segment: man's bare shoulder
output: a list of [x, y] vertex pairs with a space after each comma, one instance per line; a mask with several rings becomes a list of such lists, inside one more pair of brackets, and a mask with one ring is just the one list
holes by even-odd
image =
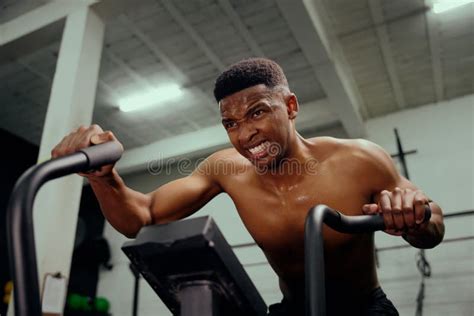
[[244, 157], [233, 148], [228, 148], [219, 150], [207, 157], [201, 165], [201, 168], [205, 167], [207, 174], [211, 174], [219, 178], [230, 175], [244, 172], [248, 170], [253, 170], [253, 165]]
[[375, 143], [364, 139], [346, 139], [342, 141], [342, 147], [341, 154], [346, 159], [348, 166], [349, 166], [360, 175], [366, 178], [374, 178], [383, 183], [390, 182], [398, 177], [398, 173], [391, 157], [382, 147]]
[[234, 148], [224, 148], [226, 149], [219, 150], [213, 153], [209, 156], [206, 158], [212, 163], [213, 163], [221, 161], [226, 161], [236, 163], [244, 163], [249, 162]]
[[337, 138], [328, 136], [320, 136], [316, 137], [308, 138], [306, 140], [310, 145], [313, 149], [317, 149], [319, 151], [329, 152], [333, 153], [339, 149], [341, 144], [342, 139]]
[[365, 139], [346, 139], [342, 141], [348, 154], [355, 158], [357, 158], [368, 163], [376, 164], [381, 164], [385, 165], [388, 163], [392, 163], [391, 157], [382, 147], [375, 143]]
[[320, 136], [306, 139], [309, 144], [312, 151], [315, 157], [322, 162], [323, 161], [338, 161], [342, 158], [347, 157], [348, 147], [347, 140], [333, 137], [325, 136]]
[[349, 162], [351, 166], [357, 165], [362, 168], [369, 167], [369, 168], [378, 165], [382, 167], [387, 165], [387, 163], [391, 163], [391, 158], [382, 147], [366, 139], [347, 139], [324, 136], [325, 137], [316, 137], [308, 139], [308, 140], [312, 146], [332, 160], [338, 163]]
[[333, 153], [352, 156], [353, 155], [359, 156], [362, 158], [366, 158], [370, 159], [371, 156], [382, 155], [384, 154], [384, 150], [378, 145], [372, 142], [365, 139], [350, 139], [338, 138], [326, 136], [320, 136], [307, 139], [313, 146], [321, 148], [325, 150], [329, 150]]
[[316, 136], [318, 137], [307, 138], [306, 140], [312, 144], [314, 145], [329, 146], [334, 145], [332, 146], [339, 144], [342, 139], [337, 138], [328, 136]]

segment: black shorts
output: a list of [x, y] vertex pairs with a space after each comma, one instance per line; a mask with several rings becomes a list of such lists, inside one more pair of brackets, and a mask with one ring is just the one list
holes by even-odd
[[[371, 316], [398, 316], [399, 314], [392, 302], [388, 299], [386, 295], [380, 287], [379, 287], [372, 290], [366, 302], [362, 304], [363, 307], [358, 312], [349, 306], [345, 306], [350, 310], [350, 315]], [[295, 310], [284, 298], [281, 303], [273, 304], [269, 307], [269, 312], [268, 316], [295, 316], [295, 312], [299, 315], [304, 315], [304, 310], [299, 308]], [[337, 315], [341, 315], [342, 310], [335, 311], [335, 308], [328, 303], [326, 308], [328, 316]], [[337, 308], [345, 305], [343, 299], [339, 302], [334, 304]]]

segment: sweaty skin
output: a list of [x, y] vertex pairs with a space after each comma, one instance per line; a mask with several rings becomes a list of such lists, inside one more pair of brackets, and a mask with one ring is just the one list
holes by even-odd
[[[224, 127], [234, 148], [219, 151], [211, 155], [189, 176], [168, 183], [146, 195], [127, 188], [112, 165], [98, 172], [87, 175], [107, 219], [116, 229], [129, 237], [134, 237], [142, 226], [181, 219], [197, 211], [219, 193], [226, 192], [233, 201], [244, 224], [279, 277], [280, 287], [284, 297], [296, 308], [292, 315], [301, 315], [304, 302], [304, 222], [309, 209], [316, 204], [325, 204], [348, 215], [362, 215], [367, 204], [380, 204], [381, 191], [388, 190], [382, 199], [386, 205], [387, 194], [395, 189], [418, 190], [413, 184], [398, 174], [389, 155], [376, 145], [364, 140], [344, 140], [327, 137], [305, 139], [296, 132], [294, 122], [298, 112], [298, 103], [295, 95], [284, 89], [270, 89], [263, 85], [258, 85], [243, 90], [225, 98], [219, 104]], [[378, 286], [375, 264], [373, 234], [344, 235], [326, 227], [323, 232], [324, 238], [328, 309], [337, 315], [348, 314], [354, 315], [370, 291]], [[431, 203], [432, 217], [429, 223], [415, 226], [409, 223], [407, 227], [391, 227], [387, 232], [400, 235], [401, 228], [405, 229], [405, 239], [414, 246], [425, 248], [433, 247], [441, 241], [444, 229], [441, 210], [435, 203]], [[110, 132], [103, 132], [97, 125], [73, 133], [64, 139], [52, 152], [54, 158], [89, 145], [116, 139]], [[377, 206], [371, 206], [368, 213], [377, 213]], [[250, 150], [263, 142], [259, 148]]]

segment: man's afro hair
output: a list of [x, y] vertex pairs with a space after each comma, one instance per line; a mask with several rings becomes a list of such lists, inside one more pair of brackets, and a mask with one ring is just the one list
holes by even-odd
[[219, 76], [216, 80], [214, 90], [214, 95], [217, 102], [234, 93], [255, 85], [264, 84], [269, 88], [273, 88], [277, 86], [284, 86], [288, 87], [288, 83], [281, 67], [274, 61], [264, 58], [250, 58], [238, 62], [232, 65], [221, 74]]

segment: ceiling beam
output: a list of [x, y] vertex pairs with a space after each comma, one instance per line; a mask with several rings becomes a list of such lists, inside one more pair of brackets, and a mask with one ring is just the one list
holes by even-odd
[[276, 0], [282, 14], [287, 22], [296, 40], [300, 46], [305, 56], [312, 66], [318, 79], [322, 86], [331, 104], [331, 107], [337, 115], [347, 133], [351, 137], [365, 137], [366, 131], [360, 112], [362, 105], [358, 91], [354, 84], [351, 72], [348, 68], [343, 55], [342, 50], [335, 36], [326, 25], [329, 25], [325, 20], [327, 16], [322, 0], [298, 0], [294, 1], [280, 0]]
[[207, 44], [204, 40], [186, 20], [182, 14], [178, 10], [174, 5], [172, 1], [168, 0], [164, 0], [162, 3], [172, 17], [186, 32], [190, 36], [211, 62], [219, 71], [223, 71], [225, 69], [225, 65], [221, 60], [212, 50]]
[[[440, 34], [437, 17], [433, 10], [428, 10], [425, 15], [426, 19], [431, 56], [433, 72], [433, 76], [435, 92], [437, 102], [440, 102], [444, 100], [444, 87], [443, 74], [441, 62], [441, 47], [439, 35]], [[425, 0], [425, 4], [429, 7], [432, 4]]]
[[369, 7], [373, 23], [375, 26], [377, 36], [382, 53], [383, 58], [391, 84], [393, 90], [397, 105], [398, 109], [402, 109], [406, 107], [406, 102], [400, 82], [395, 63], [393, 56], [388, 33], [383, 12], [381, 5], [380, 0], [369, 0]]
[[[186, 158], [207, 155], [218, 149], [231, 146], [226, 132], [220, 123], [197, 131], [164, 139], [151, 144], [125, 151], [124, 155], [117, 164], [118, 171], [122, 174], [138, 171], [146, 170], [149, 164], [157, 165], [181, 158]], [[339, 118], [330, 111], [330, 105], [328, 99], [323, 99], [301, 105], [301, 112], [296, 122], [298, 131], [313, 130], [335, 124], [339, 122]]]
[[65, 18], [69, 14], [80, 8], [86, 7], [96, 2], [96, 0], [70, 1], [61, 1], [53, 1], [28, 12], [12, 20], [0, 25], [0, 46], [4, 45], [53, 23]]
[[265, 55], [258, 44], [250, 33], [248, 29], [244, 24], [228, 0], [218, 0], [219, 5], [224, 11], [240, 34], [247, 44], [255, 57], [261, 57], [265, 56]]

